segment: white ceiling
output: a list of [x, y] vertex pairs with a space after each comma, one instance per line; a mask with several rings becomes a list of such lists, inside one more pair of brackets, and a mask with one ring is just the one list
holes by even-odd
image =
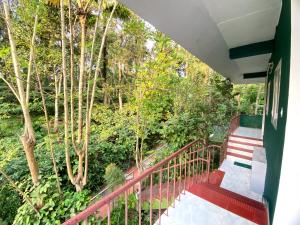
[[118, 0], [124, 4], [162, 32], [168, 35], [179, 44], [206, 63], [215, 70], [235, 83], [251, 83], [265, 80], [263, 79], [253, 79], [243, 80], [243, 74], [245, 73], [266, 71], [270, 54], [255, 56], [233, 60], [229, 59], [229, 49], [235, 47], [244, 45], [273, 39], [278, 22], [281, 8], [281, 0]]

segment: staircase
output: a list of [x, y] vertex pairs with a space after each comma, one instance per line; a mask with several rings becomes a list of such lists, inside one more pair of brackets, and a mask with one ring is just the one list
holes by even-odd
[[[221, 187], [223, 179], [227, 172], [216, 170], [209, 174], [209, 179], [203, 180], [201, 182], [192, 184], [187, 190], [189, 192], [197, 196], [206, 201], [224, 209], [256, 224], [263, 225], [268, 225], [268, 218], [267, 211], [263, 203], [255, 200], [240, 194], [234, 192]], [[232, 133], [228, 138], [226, 153], [227, 164], [234, 165], [238, 162], [244, 164], [249, 165], [249, 167], [242, 166], [245, 168], [251, 169], [253, 154], [254, 151], [259, 150], [263, 148], [263, 143], [262, 139], [252, 137], [244, 135], [239, 135], [236, 133]], [[228, 175], [226, 179], [229, 179]]]
[[228, 139], [226, 155], [226, 158], [237, 162], [249, 165], [251, 165], [251, 163], [253, 155], [253, 151], [259, 149], [263, 148], [263, 143], [262, 139], [255, 138], [246, 136], [242, 136], [233, 134], [231, 134]]

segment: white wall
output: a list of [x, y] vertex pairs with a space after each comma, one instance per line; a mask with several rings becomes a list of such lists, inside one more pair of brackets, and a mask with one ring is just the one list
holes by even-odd
[[300, 0], [291, 0], [291, 60], [290, 73], [289, 94], [286, 126], [285, 139], [282, 163], [280, 180], [277, 201], [273, 223], [273, 225], [300, 225], [300, 140], [300, 66]]

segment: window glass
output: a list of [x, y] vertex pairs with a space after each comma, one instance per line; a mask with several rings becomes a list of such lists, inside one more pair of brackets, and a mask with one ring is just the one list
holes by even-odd
[[271, 121], [275, 129], [277, 129], [278, 114], [279, 104], [280, 89], [281, 71], [281, 60], [280, 60], [276, 67], [275, 72], [274, 70], [273, 88], [273, 98], [271, 116]]

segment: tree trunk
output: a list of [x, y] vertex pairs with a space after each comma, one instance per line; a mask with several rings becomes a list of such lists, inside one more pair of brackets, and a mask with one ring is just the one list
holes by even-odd
[[[107, 54], [107, 41], [106, 38], [103, 44], [103, 54], [102, 59], [103, 59], [101, 72], [103, 80], [103, 88], [104, 86], [103, 92], [104, 90], [103, 97], [103, 101], [104, 105], [109, 105], [109, 97], [107, 83], [107, 63], [108, 65], [107, 59], [108, 61]], [[107, 29], [106, 28], [106, 23], [104, 22], [105, 26], [104, 24], [103, 30]]]
[[74, 50], [73, 43], [74, 37], [72, 16], [71, 1], [72, 0], [68, 0], [68, 6], [69, 22], [70, 42], [70, 87], [70, 108], [71, 136], [73, 148], [75, 149], [75, 152], [78, 152], [77, 145], [75, 139], [75, 123], [74, 104]]
[[122, 110], [123, 106], [122, 93], [122, 64], [120, 63], [118, 63], [118, 76], [119, 74], [118, 78], [119, 88], [118, 92], [119, 106], [119, 110]]
[[34, 185], [38, 185], [39, 181], [39, 171], [37, 162], [35, 158], [34, 151], [35, 144], [35, 140], [31, 140], [33, 139], [29, 137], [31, 136], [25, 131], [23, 135], [20, 137], [21, 143], [22, 143], [28, 165], [31, 175], [32, 180]]
[[58, 76], [58, 74], [54, 74], [55, 78], [55, 103], [54, 105], [55, 109], [54, 122], [54, 132], [58, 132], [59, 113], [59, 101], [61, 90], [62, 76]]
[[36, 9], [35, 16], [34, 26], [33, 29], [33, 33], [30, 45], [30, 53], [28, 67], [27, 81], [26, 96], [26, 104], [29, 104], [30, 90], [31, 73], [32, 69], [32, 64], [34, 56], [34, 50], [36, 34], [37, 26], [38, 22], [38, 18], [39, 4]]
[[102, 38], [99, 52], [96, 65], [96, 70], [94, 75], [90, 101], [89, 106], [88, 112], [86, 114], [86, 120], [85, 139], [84, 148], [83, 148], [85, 156], [85, 167], [83, 179], [82, 183], [82, 187], [83, 187], [87, 184], [88, 166], [88, 150], [90, 135], [90, 126], [92, 114], [92, 111], [94, 103], [95, 94], [97, 83], [98, 78], [100, 70], [100, 65], [104, 44], [108, 30], [109, 25], [113, 15], [117, 6], [117, 2], [116, 2], [111, 13], [109, 18], [106, 23], [106, 28], [104, 31]]
[[140, 160], [139, 149], [139, 138], [140, 137], [136, 136], [136, 141], [135, 154], [136, 166], [138, 169], [139, 173], [141, 172], [139, 158]]
[[64, 138], [65, 156], [67, 168], [67, 173], [70, 180], [73, 185], [75, 185], [75, 183], [72, 168], [70, 156], [69, 145], [69, 141], [68, 137], [69, 133], [69, 120], [68, 99], [68, 90], [67, 81], [66, 60], [66, 53], [65, 34], [65, 30], [64, 9], [64, 0], [60, 0], [60, 4], [61, 34], [61, 42], [62, 66], [63, 82], [64, 102]]
[[81, 29], [81, 49], [80, 60], [79, 75], [79, 79], [78, 98], [78, 131], [77, 142], [81, 144], [82, 138], [83, 118], [83, 85], [85, 74], [85, 52], [86, 32], [86, 15], [84, 14], [85, 15], [80, 15], [79, 17]]
[[29, 108], [27, 103], [26, 105], [26, 96], [20, 70], [19, 63], [17, 56], [16, 46], [13, 35], [11, 30], [12, 26], [10, 19], [10, 13], [8, 4], [7, 0], [3, 1], [5, 16], [5, 20], [7, 27], [12, 58], [15, 76], [16, 76], [16, 80], [18, 92], [19, 99], [22, 110], [25, 123], [24, 132], [22, 136], [20, 137], [25, 153], [32, 180], [34, 185], [37, 185], [39, 182], [39, 171], [37, 163], [34, 154], [34, 147], [36, 142], [35, 137], [35, 133], [32, 124], [31, 117], [29, 113]]

